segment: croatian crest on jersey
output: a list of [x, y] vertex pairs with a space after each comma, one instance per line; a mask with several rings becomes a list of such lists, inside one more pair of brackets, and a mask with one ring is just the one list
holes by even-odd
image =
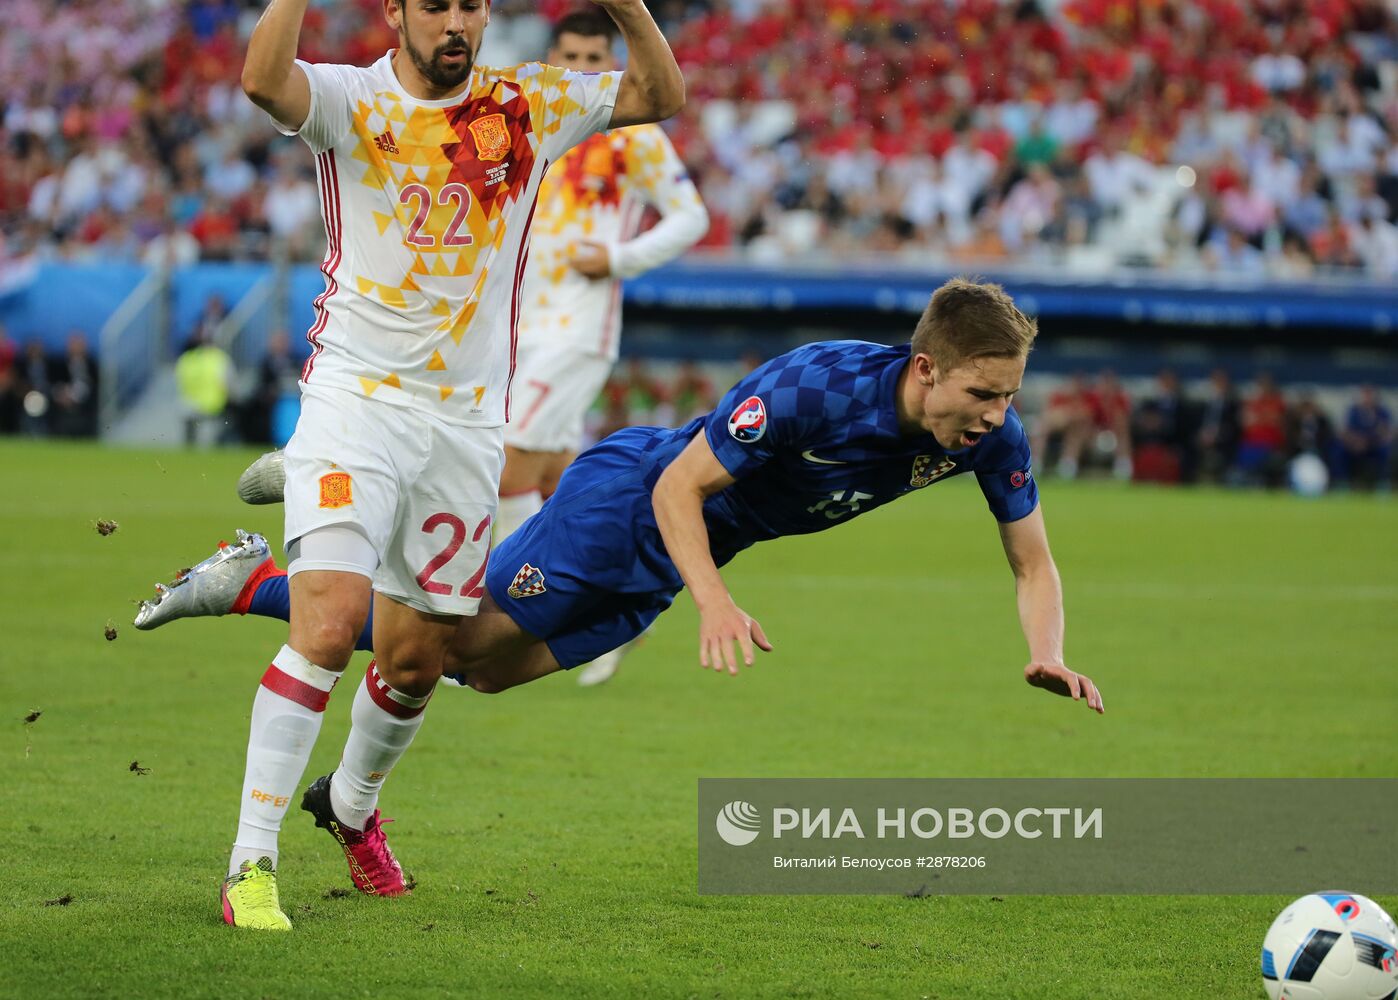
[[512, 144], [504, 113], [495, 113], [478, 118], [469, 123], [468, 127], [475, 141], [478, 158], [485, 161], [500, 161], [509, 153]]
[[344, 472], [331, 472], [319, 478], [320, 495], [319, 507], [326, 509], [336, 509], [353, 504], [351, 475]]
[[546, 591], [544, 573], [526, 562], [518, 572], [507, 591], [509, 596], [516, 599], [539, 595]]
[[914, 459], [910, 481], [911, 486], [915, 488], [922, 488], [947, 475], [956, 467], [956, 462], [944, 456], [941, 460], [934, 465], [934, 456], [928, 455], [919, 455]]
[[728, 421], [728, 429], [731, 436], [742, 443], [754, 443], [763, 437], [767, 428], [767, 417], [764, 404], [758, 396], [751, 396], [740, 404], [733, 412]]

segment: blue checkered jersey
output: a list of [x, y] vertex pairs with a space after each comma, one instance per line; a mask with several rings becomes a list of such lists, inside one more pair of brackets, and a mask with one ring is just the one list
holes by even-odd
[[833, 341], [806, 345], [759, 366], [734, 386], [711, 413], [676, 431], [660, 432], [645, 450], [655, 464], [647, 482], [652, 488], [659, 472], [701, 430], [715, 455], [737, 482], [706, 500], [705, 517], [716, 562], [720, 565], [756, 541], [823, 530], [947, 478], [974, 471], [992, 514], [1001, 522], [1014, 522], [1033, 512], [1038, 501], [1027, 438], [1017, 413], [1011, 407], [1003, 425], [967, 449], [947, 451], [929, 434], [906, 436], [899, 427], [896, 405], [897, 383], [909, 360], [908, 346], [891, 347], [858, 341]]

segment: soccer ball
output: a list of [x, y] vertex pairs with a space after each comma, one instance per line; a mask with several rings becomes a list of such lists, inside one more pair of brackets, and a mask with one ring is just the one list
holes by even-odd
[[1317, 497], [1325, 493], [1329, 485], [1329, 471], [1324, 461], [1314, 454], [1304, 453], [1292, 459], [1288, 467], [1288, 480], [1293, 491], [1304, 497]]
[[1398, 926], [1380, 906], [1364, 896], [1340, 892], [1323, 892], [1302, 897], [1286, 907], [1269, 928], [1264, 941], [1261, 959], [1264, 987], [1271, 1000], [1398, 1000]]

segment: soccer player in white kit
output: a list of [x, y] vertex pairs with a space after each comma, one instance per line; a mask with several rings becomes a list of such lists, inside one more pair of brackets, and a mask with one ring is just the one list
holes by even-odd
[[[709, 219], [700, 195], [662, 127], [650, 123], [592, 136], [564, 155], [543, 180], [526, 275], [519, 330], [520, 343], [511, 419], [506, 428], [506, 460], [495, 532], [497, 543], [538, 510], [583, 444], [585, 414], [601, 391], [619, 354], [622, 282], [672, 260], [694, 245], [708, 229]], [[575, 70], [612, 71], [618, 66], [611, 46], [615, 29], [609, 19], [593, 11], [578, 11], [555, 24], [547, 63]], [[641, 234], [639, 229], [648, 206], [660, 214], [656, 224]]]
[[[592, 135], [551, 166], [541, 185], [519, 313], [519, 342], [498, 509], [492, 530], [497, 544], [537, 511], [582, 447], [586, 413], [602, 389], [619, 355], [622, 281], [675, 259], [707, 232], [709, 217], [698, 191], [664, 130], [654, 123]], [[554, 25], [547, 64], [574, 70], [609, 73], [618, 67], [613, 50], [614, 23], [599, 12], [582, 10], [567, 15]], [[614, 675], [625, 650], [614, 650], [576, 672], [578, 683], [590, 687]], [[659, 222], [642, 234], [637, 232], [648, 207], [659, 212]], [[258, 494], [261, 503], [274, 497]]]
[[315, 153], [328, 246], [302, 383], [303, 412], [286, 452], [286, 533], [292, 610], [289, 638], [265, 673], [255, 698], [238, 830], [222, 895], [225, 922], [262, 929], [290, 929], [276, 892], [277, 835], [312, 749], [331, 690], [347, 664], [376, 591], [375, 658], [353, 700], [352, 728], [336, 771], [311, 783], [300, 803], [344, 850], [356, 888], [371, 895], [405, 893], [402, 871], [384, 839], [376, 803], [382, 783], [414, 737], [455, 633], [478, 608], [498, 493], [531, 222], [543, 173], [573, 146], [603, 129], [659, 121], [683, 107], [684, 83], [671, 51], [641, 0], [595, 0], [616, 22], [632, 56], [626, 73], [585, 74], [533, 63], [498, 71], [473, 64], [490, 16], [490, 0], [384, 0], [384, 13], [400, 44], [369, 68], [305, 63], [294, 57], [307, 0], [273, 0], [252, 33], [242, 76], [244, 91], [288, 134], [299, 135]]
[[[675, 149], [659, 124], [646, 124], [592, 136], [568, 152], [548, 173], [541, 186], [519, 324], [520, 343], [512, 415], [505, 432], [506, 458], [494, 535], [497, 544], [536, 513], [582, 447], [586, 413], [601, 391], [620, 353], [622, 282], [676, 258], [700, 240], [710, 225], [706, 208]], [[579, 10], [556, 23], [546, 62], [577, 71], [615, 71], [612, 22], [597, 12]], [[589, 687], [614, 676], [625, 649], [610, 652], [577, 671], [577, 683]], [[648, 206], [660, 214], [657, 223], [642, 234], [638, 231]]]

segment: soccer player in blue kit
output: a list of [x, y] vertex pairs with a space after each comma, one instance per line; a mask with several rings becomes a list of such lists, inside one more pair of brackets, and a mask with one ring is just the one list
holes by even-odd
[[[550, 501], [489, 556], [484, 598], [474, 628], [460, 630], [442, 671], [479, 692], [495, 693], [585, 663], [638, 637], [686, 586], [700, 613], [700, 665], [732, 674], [770, 644], [760, 624], [735, 603], [719, 569], [749, 545], [772, 538], [824, 530], [952, 476], [974, 472], [995, 520], [1015, 579], [1020, 623], [1030, 651], [1025, 680], [1103, 712], [1102, 696], [1089, 678], [1065, 666], [1062, 585], [1049, 548], [1024, 429], [1012, 406], [1037, 329], [998, 285], [954, 278], [934, 293], [908, 348], [853, 341], [819, 342], [799, 348], [761, 365], [731, 389], [714, 411], [678, 429], [635, 427], [616, 432], [582, 455], [566, 472]], [[137, 625], [149, 629], [179, 617], [235, 612], [284, 617], [284, 582], [260, 537], [243, 535], [144, 604]], [[424, 575], [423, 586], [461, 584]]]

